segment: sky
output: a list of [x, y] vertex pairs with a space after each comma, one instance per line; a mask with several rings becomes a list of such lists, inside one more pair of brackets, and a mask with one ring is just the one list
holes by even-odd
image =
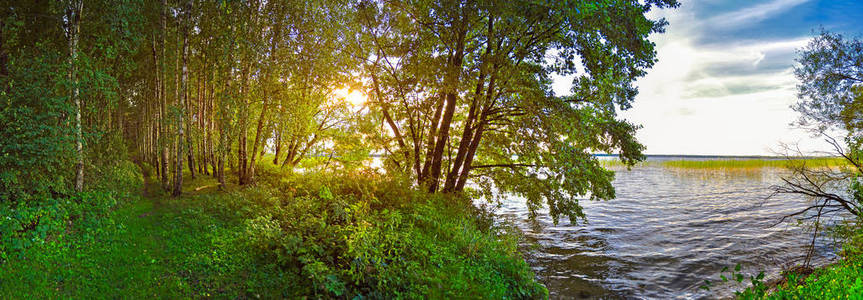
[[[796, 102], [796, 80], [792, 71], [797, 50], [805, 46], [819, 27], [851, 36], [863, 36], [863, 0], [777, 0], [755, 1], [707, 0], [682, 0], [679, 9], [649, 12], [651, 18], [665, 17], [670, 23], [665, 33], [651, 35], [650, 39], [655, 42], [659, 61], [637, 84], [640, 92], [630, 110], [621, 112], [621, 117], [644, 127], [637, 132], [638, 140], [647, 147], [646, 154], [724, 155], [775, 155], [782, 143], [796, 145], [803, 151], [829, 151], [831, 147], [821, 139], [791, 125], [799, 115], [789, 107]], [[565, 78], [555, 78], [555, 93], [567, 93], [570, 81]]]

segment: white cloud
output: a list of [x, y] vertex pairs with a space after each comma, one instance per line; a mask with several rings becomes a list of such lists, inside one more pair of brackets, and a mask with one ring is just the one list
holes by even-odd
[[[640, 92], [630, 110], [621, 112], [622, 117], [644, 127], [636, 135], [647, 148], [646, 153], [659, 154], [773, 155], [781, 143], [798, 144], [803, 151], [829, 151], [831, 147], [819, 138], [813, 138], [806, 132], [790, 125], [799, 115], [789, 107], [797, 101], [795, 88], [797, 81], [792, 72], [793, 59], [796, 50], [806, 45], [809, 40], [807, 36], [788, 37], [771, 40], [747, 40], [730, 38], [722, 43], [703, 43], [702, 39], [716, 26], [736, 27], [755, 23], [807, 2], [806, 0], [777, 0], [705, 19], [696, 15], [696, 6], [703, 2], [684, 2], [678, 10], [651, 11], [648, 16], [652, 18], [665, 17], [670, 23], [666, 33], [653, 35], [649, 38], [656, 43], [658, 62], [637, 84]], [[568, 94], [572, 76], [555, 76], [553, 86], [555, 93], [559, 95]]]
[[751, 64], [755, 67], [757, 67], [760, 62], [763, 61], [763, 60], [766, 56], [764, 52], [758, 52], [758, 56], [757, 59]]
[[[795, 50], [805, 45], [809, 37], [798, 37], [766, 41], [729, 41], [720, 45], [700, 45], [696, 43], [702, 34], [692, 8], [684, 3], [679, 11], [665, 11], [657, 16], [665, 17], [671, 21], [667, 33], [651, 36], [651, 40], [656, 41], [659, 61], [638, 84], [640, 92], [631, 110], [620, 113], [624, 118], [644, 126], [637, 135], [649, 154], [771, 155], [781, 143], [798, 144], [804, 151], [827, 150], [828, 146], [819, 139], [812, 139], [807, 132], [792, 128], [789, 124], [797, 119], [798, 114], [789, 107], [797, 101], [795, 88], [796, 82], [791, 69]], [[722, 15], [726, 20], [737, 18], [748, 21], [770, 16], [804, 1], [773, 1], [773, 2]]]

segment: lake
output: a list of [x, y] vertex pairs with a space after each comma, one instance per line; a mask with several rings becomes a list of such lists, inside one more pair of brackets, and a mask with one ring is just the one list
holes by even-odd
[[[732, 297], [734, 291], [742, 289], [743, 285], [720, 284], [719, 274], [722, 268], [740, 263], [744, 273], [755, 274], [763, 270], [769, 278], [777, 278], [782, 268], [801, 262], [812, 235], [800, 227], [786, 223], [774, 226], [782, 216], [805, 208], [809, 200], [796, 196], [784, 195], [765, 200], [770, 193], [769, 186], [779, 183], [784, 170], [767, 168], [755, 171], [689, 170], [669, 168], [648, 164], [630, 169], [618, 168], [614, 182], [617, 198], [609, 201], [581, 201], [588, 223], [571, 224], [564, 216], [556, 226], [546, 212], [541, 212], [535, 220], [530, 220], [523, 198], [512, 197], [502, 202], [495, 212], [501, 218], [517, 225], [524, 233], [523, 253], [541, 281], [548, 287], [552, 298], [562, 299], [625, 298], [648, 299], [707, 299]], [[815, 265], [823, 265], [835, 259], [836, 245], [830, 238], [819, 238], [816, 243]], [[715, 283], [710, 291], [699, 289], [706, 278]], [[833, 222], [842, 216], [833, 216]]]

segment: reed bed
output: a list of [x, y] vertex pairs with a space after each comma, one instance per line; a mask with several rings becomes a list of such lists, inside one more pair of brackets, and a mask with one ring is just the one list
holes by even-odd
[[[754, 171], [767, 168], [786, 168], [792, 166], [797, 166], [803, 164], [811, 168], [828, 168], [845, 167], [849, 166], [848, 162], [842, 158], [838, 157], [807, 157], [805, 158], [730, 158], [725, 159], [721, 158], [701, 160], [689, 160], [685, 159], [677, 160], [655, 161], [646, 161], [637, 163], [635, 166], [656, 166], [674, 169], [701, 170], [732, 170], [743, 171], [747, 170]], [[616, 159], [599, 160], [603, 167], [616, 169], [627, 167], [624, 163]]]
[[702, 169], [706, 170], [715, 169], [732, 169], [736, 170], [751, 169], [776, 168], [785, 168], [804, 164], [808, 167], [814, 168], [833, 167], [843, 167], [848, 166], [847, 161], [842, 158], [834, 157], [818, 157], [818, 158], [758, 159], [726, 159], [704, 160], [673, 160], [658, 162], [662, 167], [681, 169]]
[[[624, 168], [628, 166], [618, 159], [605, 159], [599, 161], [601, 166], [607, 168]], [[645, 166], [649, 164], [653, 164], [650, 162], [643, 161], [635, 164], [635, 166]]]

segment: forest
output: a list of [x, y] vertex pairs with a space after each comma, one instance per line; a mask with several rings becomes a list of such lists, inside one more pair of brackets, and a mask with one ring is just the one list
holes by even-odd
[[[4, 199], [26, 200], [35, 196], [85, 190], [107, 166], [126, 160], [150, 167], [164, 190], [181, 196], [184, 177], [213, 176], [225, 187], [231, 172], [239, 185], [255, 184], [257, 166], [268, 153], [273, 164], [290, 171], [304, 161], [327, 160], [329, 169], [355, 169], [370, 154], [383, 156], [386, 174], [408, 178], [430, 192], [461, 192], [472, 176], [486, 192], [493, 186], [525, 196], [531, 204], [548, 203], [554, 215], [578, 216], [577, 204], [563, 194], [610, 198], [609, 175], [590, 156], [591, 151], [620, 151], [624, 162], [636, 161], [642, 149], [632, 136], [637, 126], [615, 118], [615, 107], [626, 109], [638, 90], [631, 84], [653, 64], [656, 53], [646, 35], [663, 30], [664, 21], [647, 19], [643, 14], [652, 7], [675, 6], [674, 1], [588, 3], [524, 4], [477, 3], [279, 2], [94, 2], [85, 8], [83, 0], [70, 3], [25, 1], [6, 7], [3, 25], [3, 69], [6, 103], [4, 113], [6, 145], [15, 148], [4, 152], [4, 166], [19, 164], [5, 175]], [[572, 87], [576, 96], [555, 98], [549, 87], [551, 74], [579, 74]], [[50, 185], [19, 183], [57, 175]]]
[[[211, 203], [208, 211], [216, 215], [238, 213], [218, 220], [238, 227], [201, 248], [183, 249], [207, 256], [209, 247], [249, 247], [256, 257], [233, 257], [248, 262], [216, 267], [220, 256], [242, 255], [213, 253], [203, 270], [165, 270], [181, 295], [358, 296], [474, 295], [525, 296], [544, 294], [511, 243], [498, 242], [495, 229], [474, 210], [470, 200], [510, 193], [523, 195], [531, 207], [549, 206], [551, 216], [582, 217], [577, 197], [613, 198], [612, 175], [591, 156], [592, 151], [619, 151], [626, 162], [639, 160], [642, 148], [632, 137], [637, 126], [616, 118], [615, 108], [627, 108], [637, 92], [632, 83], [654, 63], [655, 51], [647, 36], [663, 29], [665, 22], [644, 17], [649, 9], [677, 6], [674, 0], [576, 2], [385, 1], [9, 1], [3, 9], [0, 70], [3, 85], [0, 174], [2, 258], [4, 265], [4, 294], [24, 296], [88, 297], [95, 295], [128, 295], [118, 286], [80, 288], [88, 276], [104, 276], [105, 258], [75, 259], [73, 265], [90, 261], [92, 273], [81, 275], [52, 269], [20, 285], [11, 284], [32, 266], [26, 249], [51, 245], [59, 253], [42, 253], [46, 268], [56, 268], [88, 238], [98, 244], [122, 234], [108, 232], [98, 224], [137, 194], [146, 199], [169, 193], [172, 197], [152, 205], [154, 211]], [[556, 97], [550, 90], [550, 74], [580, 74], [572, 84], [576, 97]], [[367, 169], [368, 157], [379, 157], [381, 168]], [[172, 248], [168, 239], [156, 248]]]
[[[524, 259], [522, 231], [497, 219], [485, 207], [506, 197], [518, 197], [533, 218], [542, 215], [559, 222], [581, 223], [587, 219], [581, 201], [615, 199], [614, 174], [594, 153], [616, 154], [622, 166], [633, 166], [646, 158], [635, 134], [640, 127], [618, 115], [631, 107], [639, 88], [634, 84], [658, 61], [653, 36], [665, 31], [666, 19], [648, 17], [653, 10], [678, 8], [677, 0], [526, 1], [272, 0], [229, 1], [171, 0], [6, 0], [0, 10], [0, 294], [5, 298], [504, 298], [549, 298], [549, 291]], [[570, 94], [562, 96], [551, 90], [554, 76], [571, 76]]]

